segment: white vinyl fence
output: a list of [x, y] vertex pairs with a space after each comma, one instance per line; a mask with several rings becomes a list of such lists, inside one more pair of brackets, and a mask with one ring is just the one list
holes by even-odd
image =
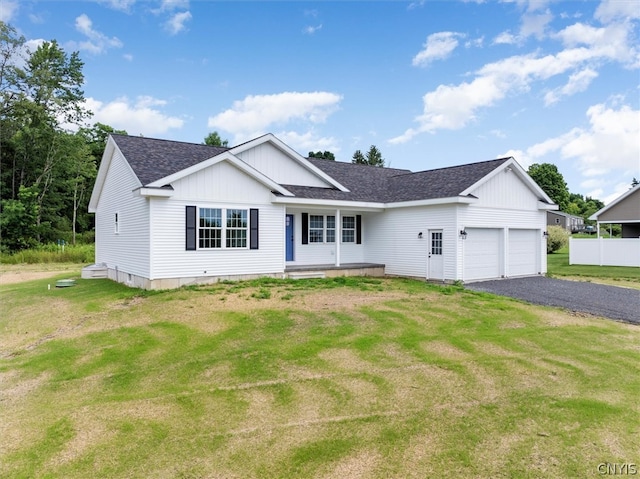
[[640, 238], [606, 238], [578, 239], [570, 238], [569, 247], [569, 264], [576, 264], [610, 266], [629, 266], [640, 267]]

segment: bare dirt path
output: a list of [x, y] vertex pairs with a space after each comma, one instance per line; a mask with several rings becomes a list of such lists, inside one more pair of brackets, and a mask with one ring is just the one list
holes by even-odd
[[81, 265], [73, 264], [55, 264], [44, 266], [41, 264], [37, 265], [0, 265], [0, 286], [28, 281], [53, 277], [68, 272], [76, 273], [81, 269]]

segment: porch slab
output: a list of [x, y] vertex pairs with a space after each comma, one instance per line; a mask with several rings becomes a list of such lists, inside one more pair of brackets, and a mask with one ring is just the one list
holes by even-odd
[[285, 267], [285, 277], [293, 279], [327, 277], [352, 276], [372, 276], [381, 277], [385, 275], [384, 270], [386, 265], [374, 263], [346, 263], [339, 266], [332, 264], [302, 265], [293, 265]]

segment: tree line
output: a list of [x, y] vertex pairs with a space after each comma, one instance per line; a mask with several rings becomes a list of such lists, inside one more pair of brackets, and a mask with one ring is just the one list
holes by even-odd
[[92, 114], [84, 106], [82, 62], [77, 52], [68, 55], [56, 41], [44, 42], [33, 51], [27, 50], [25, 38], [7, 23], [0, 22], [0, 246], [4, 252], [11, 252], [61, 240], [74, 243], [80, 237], [90, 236], [93, 229], [93, 216], [87, 213], [88, 201], [108, 134], [116, 131], [107, 125], [97, 123], [90, 127], [84, 126]]

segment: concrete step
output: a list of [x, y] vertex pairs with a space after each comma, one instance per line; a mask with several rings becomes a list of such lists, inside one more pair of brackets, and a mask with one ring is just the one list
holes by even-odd
[[323, 278], [327, 277], [323, 271], [301, 271], [299, 272], [292, 272], [288, 273], [288, 278], [293, 279], [302, 279]]

